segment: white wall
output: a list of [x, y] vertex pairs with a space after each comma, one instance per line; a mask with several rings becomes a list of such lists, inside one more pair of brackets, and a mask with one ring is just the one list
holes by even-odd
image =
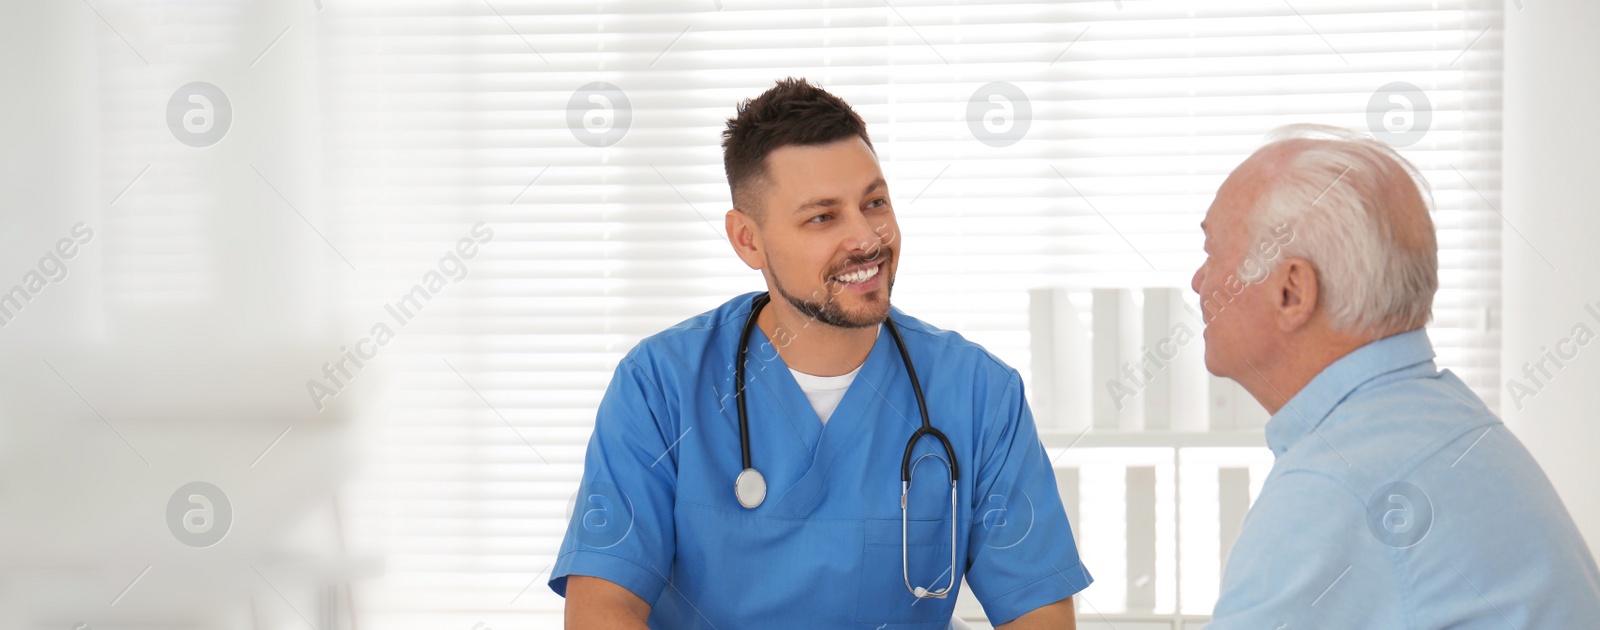
[[[1600, 313], [1600, 231], [1600, 152], [1600, 110], [1600, 39], [1593, 34], [1600, 25], [1600, 3], [1589, 0], [1508, 0], [1506, 21], [1503, 215], [1511, 226], [1503, 232], [1504, 265], [1503, 378], [1536, 389], [1524, 373], [1525, 365], [1552, 351], [1580, 325], [1600, 334], [1600, 318], [1584, 309], [1586, 303]], [[1569, 358], [1551, 375], [1533, 395], [1517, 396], [1502, 386], [1502, 414], [1510, 427], [1534, 453], [1558, 489], [1592, 549], [1600, 549], [1600, 415], [1600, 340], [1578, 346], [1575, 340], [1559, 347]]]

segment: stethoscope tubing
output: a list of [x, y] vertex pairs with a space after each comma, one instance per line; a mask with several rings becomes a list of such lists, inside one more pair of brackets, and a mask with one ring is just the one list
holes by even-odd
[[[900, 503], [902, 526], [902, 572], [906, 587], [917, 598], [946, 598], [955, 584], [956, 542], [956, 526], [959, 466], [952, 444], [943, 432], [932, 426], [920, 381], [898, 328], [892, 317], [886, 317], [885, 322], [908, 374], [918, 406], [921, 423], [908, 440], [902, 459], [901, 468], [902, 491]], [[950, 578], [946, 586], [936, 591], [911, 586], [909, 580], [907, 537], [908, 533], [908, 509], [907, 502], [913, 469], [912, 456], [917, 442], [928, 435], [940, 443], [946, 455], [951, 487], [951, 551]], [[734, 487], [741, 503], [748, 509], [758, 507], [765, 497], [765, 482], [753, 465], [745, 390], [745, 367], [749, 339], [756, 325], [758, 313], [770, 302], [770, 294], [764, 293], [752, 299], [750, 312], [742, 330], [736, 354], [735, 377], [735, 394], [740, 436], [742, 472]], [[753, 503], [747, 503], [739, 488], [747, 473], [760, 481], [761, 491]]]

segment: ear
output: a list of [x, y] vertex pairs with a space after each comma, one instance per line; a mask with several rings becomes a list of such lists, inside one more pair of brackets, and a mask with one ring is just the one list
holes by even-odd
[[728, 211], [725, 216], [725, 230], [728, 238], [736, 253], [745, 264], [754, 270], [762, 270], [766, 265], [764, 244], [754, 219], [742, 210], [736, 208]]
[[1282, 275], [1277, 281], [1273, 296], [1277, 322], [1281, 332], [1292, 332], [1301, 328], [1311, 321], [1317, 307], [1320, 289], [1316, 273], [1309, 260], [1297, 257], [1288, 257], [1275, 275]]

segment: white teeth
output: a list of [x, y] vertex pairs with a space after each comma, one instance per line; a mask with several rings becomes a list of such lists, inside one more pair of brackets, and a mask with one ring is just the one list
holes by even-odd
[[875, 266], [854, 273], [836, 276], [835, 279], [841, 282], [851, 284], [856, 284], [864, 282], [876, 276], [879, 270], [879, 266]]

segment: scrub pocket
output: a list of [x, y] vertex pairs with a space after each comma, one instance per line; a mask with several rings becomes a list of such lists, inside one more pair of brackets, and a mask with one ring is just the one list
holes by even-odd
[[[906, 588], [902, 565], [902, 522], [897, 519], [866, 519], [856, 617], [857, 622], [876, 624], [908, 624], [897, 629], [924, 628], [931, 630], [944, 630], [952, 618], [966, 560], [958, 553], [954, 588], [945, 599], [926, 598], [919, 600]], [[907, 523], [906, 552], [912, 585], [937, 590], [950, 580], [950, 522], [946, 520], [912, 520]]]

